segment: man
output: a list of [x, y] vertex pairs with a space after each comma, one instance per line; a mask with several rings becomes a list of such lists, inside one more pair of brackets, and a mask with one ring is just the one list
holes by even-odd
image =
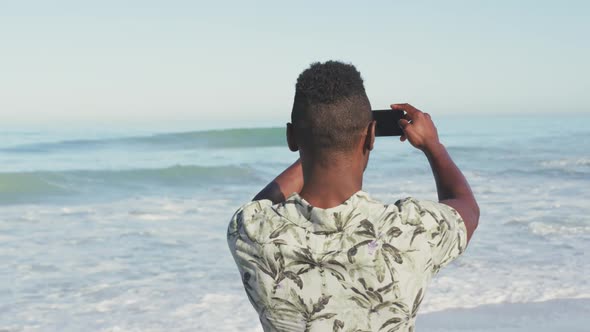
[[399, 124], [403, 130], [402, 142], [407, 140], [426, 155], [435, 177], [439, 202], [406, 198], [391, 204], [384, 204], [370, 197], [362, 188], [363, 175], [375, 140], [375, 125], [360, 73], [352, 65], [329, 61], [313, 64], [298, 77], [291, 121], [287, 126], [287, 140], [290, 151], [299, 151], [300, 159], [283, 172], [254, 198], [235, 213], [228, 228], [228, 244], [238, 267], [247, 296], [256, 310], [265, 331], [413, 331], [417, 312], [429, 282], [438, 270], [463, 253], [478, 223], [479, 208], [467, 182], [439, 140], [436, 129], [429, 115], [407, 104], [393, 104], [390, 108], [406, 112]]

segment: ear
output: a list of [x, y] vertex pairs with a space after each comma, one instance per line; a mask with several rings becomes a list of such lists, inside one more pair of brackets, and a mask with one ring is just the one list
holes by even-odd
[[293, 126], [291, 123], [287, 123], [286, 130], [287, 141], [289, 149], [293, 152], [295, 152], [299, 150], [296, 140]]
[[369, 151], [373, 150], [374, 146], [375, 136], [375, 131], [376, 121], [374, 120], [369, 123], [369, 124], [367, 128], [367, 131], [364, 144], [364, 147]]

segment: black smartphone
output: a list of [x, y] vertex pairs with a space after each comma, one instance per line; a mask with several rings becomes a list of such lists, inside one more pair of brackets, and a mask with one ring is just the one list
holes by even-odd
[[372, 110], [373, 119], [376, 121], [375, 136], [401, 136], [403, 132], [399, 125], [399, 120], [403, 118], [404, 112], [400, 110], [395, 110], [390, 109], [386, 110]]

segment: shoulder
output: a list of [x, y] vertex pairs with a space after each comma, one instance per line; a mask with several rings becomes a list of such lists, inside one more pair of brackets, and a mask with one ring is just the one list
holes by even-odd
[[453, 235], [457, 237], [462, 247], [466, 246], [466, 229], [464, 221], [458, 212], [451, 206], [436, 201], [419, 199], [412, 197], [408, 197], [403, 199], [398, 200], [394, 205], [398, 208], [400, 217], [402, 224], [417, 226], [430, 235], [432, 241], [444, 237]]
[[409, 223], [417, 223], [424, 219], [431, 219], [439, 223], [445, 220], [454, 220], [452, 221], [463, 223], [460, 215], [453, 207], [436, 201], [419, 199], [412, 197], [406, 197], [395, 202], [394, 204], [398, 209], [403, 219], [404, 219]]
[[267, 199], [263, 200], [257, 200], [248, 202], [239, 207], [234, 214], [231, 220], [247, 220], [251, 218], [257, 214], [272, 206], [273, 202]]
[[272, 206], [272, 201], [266, 199], [262, 200], [257, 200], [248, 202], [239, 207], [234, 213], [231, 219], [230, 224], [230, 228], [238, 228], [244, 223], [256, 218], [256, 216], [262, 212], [266, 209]]
[[467, 231], [463, 220], [458, 212], [452, 207], [443, 203], [429, 200], [421, 200], [409, 197], [398, 201], [394, 204], [400, 209], [402, 223], [414, 225], [419, 228], [426, 234], [426, 239], [431, 246], [433, 267], [435, 273], [442, 267], [446, 265], [463, 253], [466, 247]]
[[227, 232], [227, 237], [228, 241], [236, 240], [238, 237], [242, 239], [248, 239], [255, 243], [261, 241], [260, 239], [274, 228], [276, 223], [276, 219], [280, 217], [277, 213], [272, 201], [266, 199], [248, 202], [238, 208], [233, 215], [230, 221]]

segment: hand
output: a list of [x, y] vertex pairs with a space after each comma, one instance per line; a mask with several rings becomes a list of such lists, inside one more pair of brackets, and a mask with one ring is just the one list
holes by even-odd
[[413, 146], [425, 152], [432, 148], [440, 145], [437, 130], [428, 113], [424, 113], [409, 104], [392, 104], [391, 107], [394, 110], [401, 110], [406, 112], [403, 119], [398, 122], [404, 133], [400, 138], [402, 142], [407, 139]]

